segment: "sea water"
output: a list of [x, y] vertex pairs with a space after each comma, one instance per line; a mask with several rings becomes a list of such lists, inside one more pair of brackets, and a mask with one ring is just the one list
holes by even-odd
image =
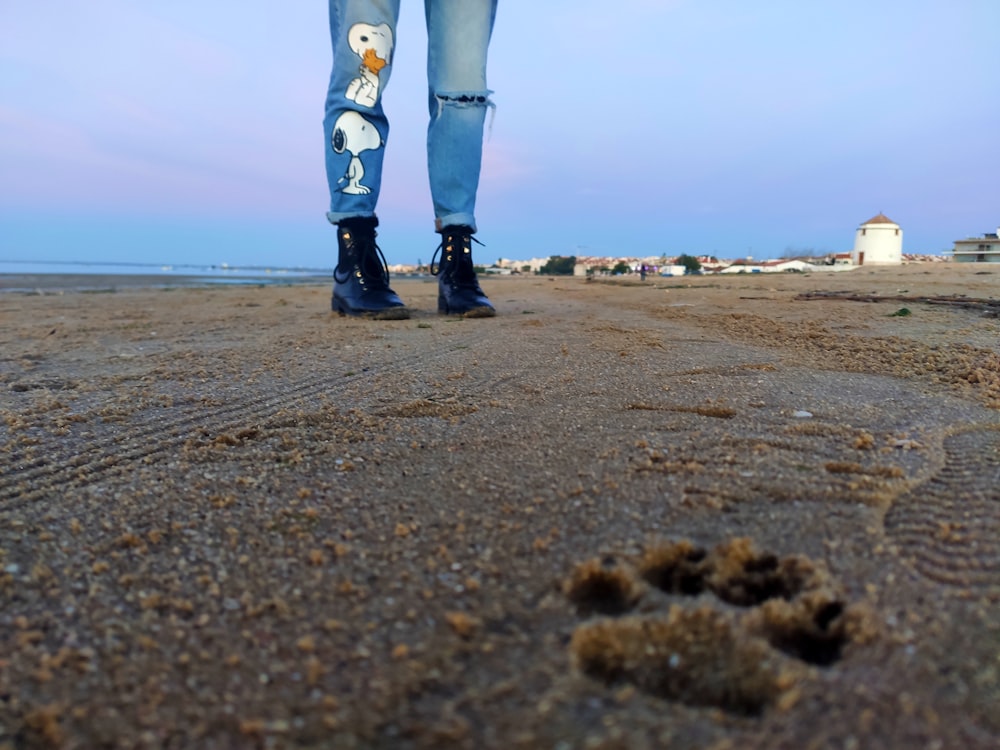
[[87, 275], [162, 277], [165, 284], [194, 280], [200, 283], [244, 283], [249, 284], [272, 283], [295, 283], [329, 278], [332, 274], [332, 268], [310, 268], [270, 266], [231, 266], [225, 263], [220, 265], [131, 263], [0, 260], [0, 275], [14, 276], [61, 275], [67, 276]]

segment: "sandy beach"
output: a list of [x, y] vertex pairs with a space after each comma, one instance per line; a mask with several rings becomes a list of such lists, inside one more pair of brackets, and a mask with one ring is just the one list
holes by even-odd
[[935, 263], [829, 273], [598, 280], [526, 276], [482, 280], [500, 314], [486, 321], [438, 316], [434, 280], [393, 281], [415, 315], [408, 321], [374, 322], [331, 315], [327, 284], [153, 288], [139, 283], [82, 288], [50, 278], [0, 297], [0, 748], [561, 748], [615, 749], [1000, 748], [1000, 267]]

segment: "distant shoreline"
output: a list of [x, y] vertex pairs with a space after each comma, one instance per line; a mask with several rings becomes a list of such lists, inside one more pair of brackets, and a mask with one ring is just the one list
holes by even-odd
[[0, 293], [9, 292], [34, 293], [52, 291], [112, 291], [129, 288], [146, 288], [207, 287], [241, 285], [265, 285], [270, 286], [324, 284], [329, 283], [329, 275], [311, 275], [272, 274], [229, 276], [194, 275], [79, 273], [0, 273]]
[[[304, 286], [332, 284], [332, 273], [234, 275], [92, 273], [0, 273], [0, 294], [17, 293], [110, 292], [127, 289], [167, 289], [178, 288], [252, 286]], [[427, 274], [394, 273], [393, 282], [405, 280], [427, 280], [435, 278]]]

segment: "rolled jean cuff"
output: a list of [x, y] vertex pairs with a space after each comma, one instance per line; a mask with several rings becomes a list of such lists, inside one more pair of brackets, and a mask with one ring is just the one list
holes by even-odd
[[375, 216], [374, 212], [363, 212], [356, 211], [352, 212], [327, 212], [326, 217], [331, 224], [338, 224], [345, 219], [358, 218], [366, 218]]
[[469, 213], [452, 213], [435, 219], [435, 231], [440, 232], [446, 227], [453, 226], [466, 226], [471, 228], [474, 234], [477, 230], [474, 216]]

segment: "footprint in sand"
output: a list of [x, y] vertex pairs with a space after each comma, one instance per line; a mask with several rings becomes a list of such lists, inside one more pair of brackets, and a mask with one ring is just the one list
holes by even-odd
[[941, 469], [927, 481], [897, 499], [887, 513], [884, 521], [886, 534], [897, 546], [901, 554], [919, 573], [940, 584], [992, 599], [1000, 599], [1000, 429], [978, 429], [955, 434], [944, 441], [945, 460]]
[[697, 706], [712, 706], [740, 715], [758, 715], [774, 703], [788, 708], [800, 694], [794, 688], [814, 666], [827, 667], [838, 661], [847, 645], [873, 637], [871, 620], [863, 606], [845, 604], [841, 591], [823, 567], [802, 556], [781, 557], [757, 551], [748, 539], [733, 539], [709, 552], [686, 541], [651, 548], [636, 559], [603, 558], [588, 561], [576, 567], [563, 589], [581, 616], [600, 615], [584, 621], [575, 630], [570, 643], [571, 659], [581, 672], [608, 685], [629, 684], [659, 698]]

